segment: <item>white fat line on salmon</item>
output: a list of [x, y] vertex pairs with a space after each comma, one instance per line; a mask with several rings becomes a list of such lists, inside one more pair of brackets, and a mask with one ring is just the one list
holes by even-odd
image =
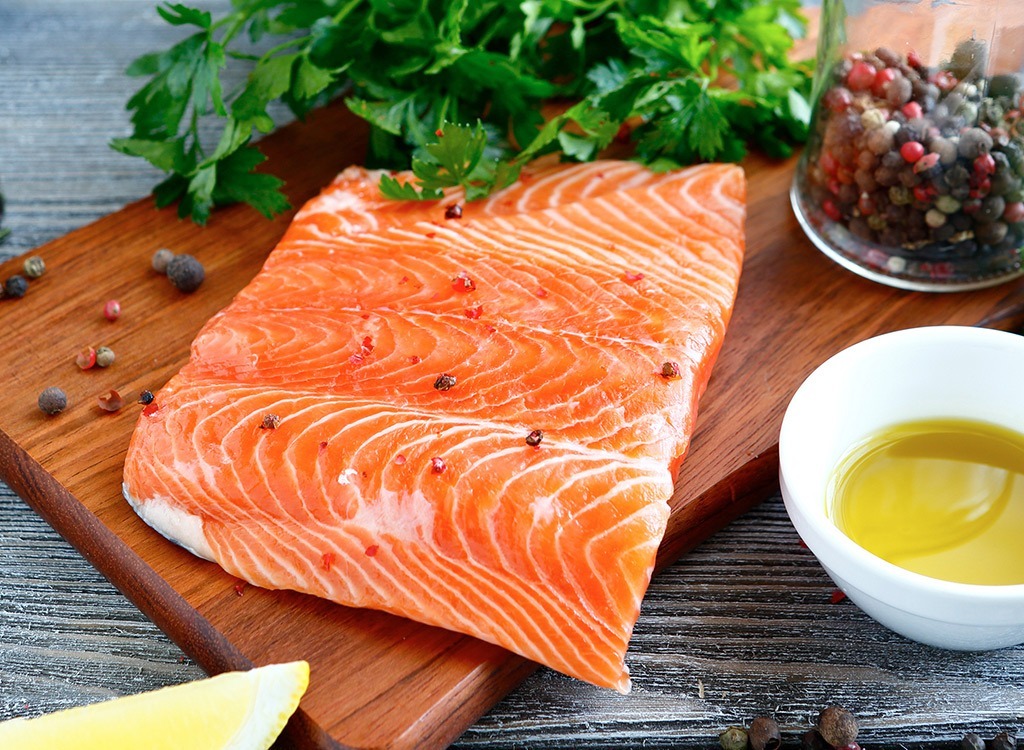
[[[327, 405], [340, 406], [347, 410], [366, 411], [367, 416], [348, 421], [334, 435], [335, 441], [346, 432], [383, 420], [394, 421], [388, 426], [376, 432], [375, 437], [380, 437], [416, 426], [431, 428], [432, 434], [439, 437], [451, 437], [462, 432], [487, 430], [489, 440], [502, 436], [520, 442], [532, 427], [527, 423], [515, 424], [468, 418], [454, 414], [446, 415], [372, 399], [355, 399], [313, 392], [306, 394], [292, 390], [259, 386], [239, 386], [233, 389], [233, 400], [206, 418], [220, 417], [229, 409], [236, 409], [245, 415], [226, 432], [222, 444], [227, 444], [235, 431], [248, 429], [251, 423], [264, 412], [274, 410], [286, 414], [287, 421], [300, 423], [305, 411], [320, 411]], [[544, 447], [589, 460], [618, 462], [648, 472], [667, 471], [661, 458], [632, 457], [619, 452], [590, 447], [547, 434], [544, 441]], [[199, 394], [194, 400], [176, 405], [178, 409], [202, 405], [204, 392], [216, 392], [221, 386], [217, 384], [193, 386], [191, 390]], [[315, 424], [336, 419], [340, 416], [335, 408]], [[258, 402], [256, 409], [246, 405], [251, 399]], [[309, 426], [302, 425], [302, 432], [308, 431]], [[275, 399], [268, 404], [263, 398]], [[458, 450], [457, 444], [450, 450]]]
[[[584, 555], [593, 570], [598, 568], [595, 559], [595, 549], [603, 539], [617, 533], [621, 528], [638, 522], [648, 526], [656, 522], [661, 528], [663, 533], [659, 537], [663, 536], [670, 509], [666, 498], [665, 502], [661, 504], [652, 503], [639, 507], [631, 514], [621, 519], [613, 525], [606, 528], [598, 534], [589, 538], [586, 542]], [[616, 598], [610, 588], [607, 578], [601, 577], [600, 582], [609, 605], [614, 605]], [[621, 484], [627, 486], [638, 486], [642, 484], [642, 478], [636, 478]], [[620, 549], [618, 561], [621, 570], [621, 561], [624, 553]], [[630, 613], [631, 619], [634, 613]]]
[[[409, 308], [404, 310], [339, 307], [332, 310], [271, 306], [261, 303], [264, 320], [271, 316], [281, 315], [283, 322], [295, 322], [291, 329], [297, 332], [304, 329], [309, 320], [324, 317], [324, 329], [333, 330], [340, 322], [347, 323], [346, 316], [356, 319], [368, 314], [387, 325], [388, 332], [396, 329], [389, 323], [393, 320], [415, 324], [417, 318], [445, 323], [451, 332], [466, 336], [464, 315], [457, 312], [441, 312], [420, 308]], [[610, 336], [604, 334], [565, 330], [557, 331], [534, 324], [504, 319], [494, 333], [514, 345], [518, 343], [507, 336], [507, 330], [527, 335], [536, 334], [537, 342], [546, 343], [570, 339], [589, 348], [604, 343], [636, 353], [646, 352], [656, 366], [653, 371], [660, 370], [661, 361], [654, 361], [658, 358], [678, 360], [685, 359], [696, 364], [699, 353], [694, 354], [690, 348], [684, 345]], [[262, 331], [258, 319], [249, 323], [249, 330]], [[236, 304], [236, 309], [246, 309], [256, 303], [251, 302], [245, 305]], [[201, 335], [197, 340], [197, 347], [205, 346], [205, 338]], [[384, 381], [388, 373], [381, 373], [379, 377], [369, 379]], [[293, 319], [298, 316], [302, 316], [301, 325]], [[688, 329], [689, 339], [694, 332]], [[425, 330], [421, 324], [418, 330]]]
[[684, 209], [689, 208], [695, 213], [703, 206], [702, 202], [688, 191], [683, 191], [680, 195], [683, 200], [675, 201], [669, 200], [669, 196], [658, 194], [652, 197], [652, 208], [655, 203], [674, 213], [673, 219], [687, 226], [698, 226], [703, 233], [711, 233], [714, 237], [714, 242], [723, 242], [723, 247], [719, 248], [712, 243], [712, 248], [721, 255], [726, 247], [730, 248], [737, 257], [742, 256], [742, 251], [730, 237], [734, 235], [737, 227], [743, 227], [745, 210], [742, 204], [737, 204], [726, 196], [721, 195], [721, 201], [732, 203], [734, 212], [739, 214], [733, 221], [720, 210], [716, 213], [706, 212], [700, 217], [706, 221], [703, 223], [697, 222], [693, 215]]
[[[706, 280], [701, 278], [696, 266], [707, 267], [719, 275], [720, 269], [689, 250], [677, 245], [680, 254], [686, 252], [688, 264], [680, 264], [673, 253], [657, 250], [656, 245], [645, 246], [646, 253], [630, 250], [636, 243], [634, 238], [622, 234], [618, 245], [609, 249], [609, 238], [587, 232], [579, 222], [554, 214], [552, 220], [569, 230], [579, 242], [564, 244], [564, 234], [537, 223], [533, 232], [519, 227], [514, 238], [511, 224], [499, 224], [502, 236], [501, 242], [477, 226], [487, 224], [486, 219], [458, 232], [424, 224], [414, 225], [442, 238], [448, 251], [437, 259], [444, 262], [446, 270], [460, 259], [453, 256], [453, 249], [461, 250], [464, 256], [463, 265], [485, 260], [493, 263], [496, 259], [513, 265], [520, 264], [523, 258], [536, 254], [562, 266], [569, 263], [604, 271], [612, 278], [621, 280], [624, 267], [645, 270], [656, 284], [673, 288], [673, 293], [684, 291], [694, 294], [706, 293]], [[395, 257], [396, 239], [422, 243], [422, 232], [390, 227], [386, 236], [364, 236], [357, 238], [337, 238], [311, 246], [333, 245], [328, 254], [347, 247], [353, 260], [366, 258], [367, 253], [380, 253], [389, 258]], [[282, 264], [286, 257], [300, 255], [300, 243], [275, 251], [276, 261], [267, 265], [268, 270]], [[684, 276], [704, 283], [696, 285], [679, 283]], [[708, 245], [709, 255], [720, 252]], [[584, 235], [595, 238], [592, 242], [584, 242]], [[690, 244], [699, 244], [695, 239], [689, 238]], [[615, 295], [614, 300], [621, 304], [622, 299]], [[703, 225], [692, 224], [703, 231]], [[663, 237], [657, 244], [666, 244]], [[418, 262], [425, 263], [426, 259], [418, 258]], [[673, 266], [677, 273], [669, 273]]]
[[[628, 169], [629, 162], [619, 162], [615, 164], [581, 164], [562, 170], [553, 170], [542, 178], [531, 181], [530, 187], [523, 191], [523, 199], [527, 200], [532, 199], [534, 192], [548, 187], [551, 182], [555, 183], [546, 203], [541, 210], [562, 207], [588, 198], [591, 191], [600, 187], [600, 180], [595, 180], [596, 173], [602, 173], [606, 178], [622, 171], [636, 171], [636, 167]], [[564, 202], [562, 198], [566, 191], [571, 189], [578, 191], [574, 194], [570, 194], [570, 199]], [[641, 166], [642, 171], [649, 171]]]
[[[526, 248], [541, 246], [566, 249], [576, 247], [586, 248], [588, 252], [583, 258], [581, 265], [596, 265], [593, 261], [602, 260], [604, 268], [609, 275], [621, 279], [621, 269], [625, 267], [650, 274], [649, 281], [668, 287], [675, 296], [684, 291], [694, 295], [708, 292], [707, 281], [700, 272], [710, 270], [720, 279], [723, 275], [720, 268], [670, 237], [657, 237], [648, 244], [638, 246], [635, 237], [624, 236], [617, 240], [588, 233], [583, 227], [587, 225], [576, 217], [560, 215], [553, 219], [552, 226], [537, 225], [531, 230], [524, 224], [517, 233], [516, 246]], [[684, 234], [687, 244], [702, 247], [713, 257], [721, 256], [721, 250], [712, 244]], [[573, 244], [564, 243], [563, 238], [569, 232], [594, 237], [588, 244], [581, 239]], [[639, 216], [623, 216], [623, 221], [640, 221]], [[690, 226], [704, 231], [702, 225], [691, 222]], [[719, 280], [718, 285], [720, 293], [722, 285]], [[659, 249], [668, 246], [671, 250]], [[724, 286], [730, 289], [731, 282]]]
[[[469, 261], [500, 260], [513, 266], [532, 256], [544, 258], [555, 266], [601, 271], [611, 278], [621, 280], [625, 269], [647, 271], [652, 281], [673, 291], [703, 296], [707, 291], [707, 280], [700, 276], [700, 269], [707, 266], [719, 274], [720, 269], [678, 244], [671, 244], [681, 254], [685, 254], [690, 265], [681, 262], [671, 253], [652, 246], [643, 246], [648, 252], [639, 252], [629, 249], [636, 244], [635, 239], [628, 243], [624, 241], [610, 248], [608, 239], [591, 244], [582, 240], [566, 243], [563, 232], [552, 232], [552, 228], [533, 222], [533, 217], [522, 217], [515, 226], [509, 223], [500, 228], [501, 241], [474, 225], [453, 236], [448, 244], [447, 258], [454, 260], [452, 250], [461, 251]], [[583, 223], [567, 222], [565, 228], [575, 234], [584, 234]], [[669, 273], [666, 266], [675, 266], [677, 273]], [[711, 245], [706, 246], [710, 252], [721, 254]], [[620, 304], [625, 300], [617, 295], [613, 299]], [[657, 245], [667, 244], [663, 237]], [[689, 243], [698, 244], [694, 239], [688, 238]], [[408, 235], [406, 239], [413, 239], [416, 235]], [[496, 225], [502, 220], [494, 219]]]
[[[588, 602], [588, 608], [595, 619], [610, 632], [615, 632], [600, 615], [598, 611], [592, 608], [585, 596], [580, 583], [565, 563], [565, 559], [575, 559], [570, 550], [566, 550], [563, 541], [566, 532], [572, 528], [569, 524], [562, 524], [556, 530], [553, 541], [559, 552], [557, 558], [560, 562], [564, 579], [570, 581], [580, 600]], [[578, 518], [588, 512], [605, 506], [618, 496], [626, 494], [630, 487], [651, 483], [649, 477], [634, 477], [626, 481], [618, 483], [606, 493], [593, 499], [589, 504], [579, 509], [574, 517]], [[667, 478], [667, 487], [662, 486], [659, 494], [663, 499], [659, 502], [639, 504], [634, 512], [619, 521], [629, 521], [637, 515], [655, 513], [658, 517], [658, 525], [663, 529], [669, 513], [668, 501], [672, 492], [671, 478]], [[591, 570], [597, 570], [590, 552], [591, 545], [588, 541], [586, 558]], [[559, 492], [567, 490], [571, 482]], [[606, 595], [610, 595], [604, 585]], [[614, 602], [614, 596], [608, 600]], [[660, 543], [661, 535], [657, 535]]]
[[684, 215], [684, 209], [688, 207], [698, 212], [708, 221], [724, 228], [715, 230], [727, 237], [738, 229], [742, 229], [746, 213], [745, 204], [739, 201], [734, 197], [725, 193], [724, 189], [729, 180], [715, 180], [712, 186], [712, 197], [719, 199], [715, 202], [717, 206], [716, 212], [709, 212], [704, 209], [705, 202], [693, 193], [703, 182], [693, 181], [677, 194], [679, 201], [670, 201], [666, 204], [673, 208], [680, 216]]

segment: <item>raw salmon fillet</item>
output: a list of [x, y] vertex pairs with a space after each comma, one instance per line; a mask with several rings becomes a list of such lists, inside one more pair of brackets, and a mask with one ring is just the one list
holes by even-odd
[[379, 173], [351, 167], [303, 208], [256, 278], [197, 335], [188, 363], [141, 414], [125, 461], [124, 494], [140, 516], [162, 534], [252, 584], [311, 593], [350, 606], [380, 609], [484, 639], [583, 680], [625, 692], [630, 686], [624, 658], [667, 522], [674, 479], [692, 433], [698, 404], [724, 336], [736, 292], [744, 247], [745, 181], [738, 166], [705, 165], [659, 175], [631, 162], [606, 161], [580, 165], [536, 164], [515, 184], [487, 199], [464, 205], [462, 218], [446, 218], [447, 207], [463, 204], [457, 190], [438, 203], [392, 202], [379, 196]]

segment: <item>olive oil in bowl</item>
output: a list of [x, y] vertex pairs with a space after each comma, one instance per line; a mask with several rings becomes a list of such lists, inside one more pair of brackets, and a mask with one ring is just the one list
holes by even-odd
[[825, 511], [839, 529], [864, 549], [902, 568], [940, 580], [972, 584], [995, 585], [1024, 584], [1024, 435], [1004, 427], [973, 420], [942, 418], [900, 423], [878, 431], [849, 451], [838, 463], [831, 480]]

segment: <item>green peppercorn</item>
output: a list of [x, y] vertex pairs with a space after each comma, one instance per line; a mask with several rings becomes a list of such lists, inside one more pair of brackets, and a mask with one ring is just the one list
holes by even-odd
[[871, 108], [864, 111], [861, 115], [861, 123], [864, 129], [868, 131], [884, 126], [887, 120], [884, 113], [877, 109]]
[[154, 254], [151, 263], [153, 270], [162, 274], [166, 274], [168, 265], [175, 255], [171, 250], [164, 248], [160, 248]]
[[195, 291], [204, 282], [205, 274], [203, 266], [195, 257], [187, 254], [180, 254], [171, 259], [166, 268], [167, 275], [173, 285], [182, 292], [190, 293]]
[[878, 214], [873, 214], [867, 218], [867, 224], [869, 228], [875, 231], [880, 231], [886, 228], [887, 223], [884, 217]]
[[24, 275], [31, 279], [36, 279], [42, 276], [45, 272], [46, 268], [44, 260], [38, 256], [31, 256], [24, 261], [23, 266]]
[[945, 214], [953, 214], [961, 208], [961, 203], [951, 196], [949, 195], [942, 195], [937, 197], [934, 204], [935, 208]]
[[932, 208], [927, 211], [925, 215], [925, 221], [928, 226], [934, 229], [940, 227], [946, 223], [947, 219], [946, 214], [936, 208]]
[[28, 287], [28, 280], [23, 276], [16, 274], [8, 278], [4, 283], [3, 288], [4, 296], [11, 298], [21, 298], [27, 293]]
[[998, 102], [992, 99], [983, 99], [978, 106], [978, 116], [980, 121], [992, 126], [996, 126], [1003, 118], [1004, 114], [1004, 109]]
[[896, 185], [889, 188], [888, 195], [891, 202], [896, 205], [909, 205], [913, 200], [913, 196], [911, 191], [909, 188], [902, 185]]
[[826, 742], [834, 747], [843, 747], [855, 741], [858, 733], [858, 728], [856, 720], [852, 713], [839, 706], [830, 706], [820, 712], [817, 727], [819, 732]]
[[39, 409], [48, 415], [55, 415], [63, 411], [67, 405], [67, 398], [65, 392], [58, 387], [52, 386], [43, 390], [38, 396], [37, 403]]
[[108, 367], [114, 363], [115, 357], [113, 350], [105, 346], [100, 346], [95, 350], [96, 358], [96, 365], [102, 368]]
[[735, 726], [730, 726], [719, 735], [719, 743], [723, 750], [746, 750], [748, 743], [748, 737], [747, 733], [743, 728]]

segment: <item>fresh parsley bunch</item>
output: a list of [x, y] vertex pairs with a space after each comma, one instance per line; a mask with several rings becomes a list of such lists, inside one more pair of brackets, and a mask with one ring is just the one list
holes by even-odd
[[[179, 200], [179, 214], [204, 224], [214, 205], [243, 200], [268, 217], [289, 207], [276, 177], [253, 171], [264, 159], [251, 140], [275, 127], [267, 106], [281, 100], [298, 116], [345, 91], [348, 108], [371, 125], [368, 166], [414, 170], [414, 184], [383, 178], [381, 189], [391, 198], [436, 198], [447, 186], [462, 185], [472, 200], [514, 180], [522, 164], [545, 153], [560, 152], [567, 159], [592, 160], [617, 137], [633, 141], [637, 158], [662, 169], [699, 161], [741, 159], [750, 144], [773, 156], [784, 156], [807, 135], [811, 65], [789, 59], [793, 42], [806, 29], [797, 0], [306, 0], [233, 0], [232, 9], [221, 17], [174, 2], [156, 8], [167, 22], [193, 31], [169, 50], [140, 57], [127, 73], [149, 79], [129, 101], [134, 133], [111, 144], [126, 154], [143, 157], [170, 176], [154, 190], [159, 206]], [[237, 91], [225, 92], [222, 79], [229, 57], [252, 65], [246, 84]], [[201, 143], [201, 127], [213, 121], [220, 129], [215, 145]], [[541, 106], [556, 99], [566, 103], [561, 113], [545, 122]], [[246, 52], [249, 42], [275, 43], [261, 55]]]

